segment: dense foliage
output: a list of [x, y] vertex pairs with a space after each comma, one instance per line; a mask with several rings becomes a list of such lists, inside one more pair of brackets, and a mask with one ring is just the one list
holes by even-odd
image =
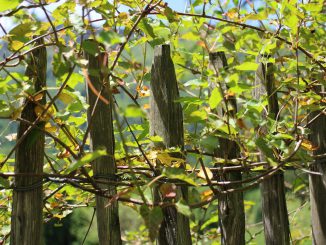
[[[317, 148], [309, 138], [309, 125], [319, 116], [325, 114], [325, 91], [320, 87], [325, 86], [325, 6], [322, 0], [310, 1], [285, 0], [281, 1], [210, 1], [200, 0], [185, 2], [184, 11], [177, 11], [164, 1], [154, 0], [116, 0], [112, 1], [94, 0], [44, 0], [38, 1], [0, 0], [1, 53], [0, 68], [1, 166], [0, 181], [0, 236], [6, 238], [10, 232], [10, 219], [15, 157], [14, 152], [19, 143], [16, 139], [16, 126], [23, 120], [20, 115], [26, 99], [36, 103], [46, 96], [47, 104], [36, 107], [37, 122], [29, 122], [46, 131], [46, 141], [44, 173], [44, 218], [46, 222], [58, 223], [79, 207], [94, 207], [94, 194], [97, 190], [93, 187], [91, 162], [107, 154], [106, 149], [99, 149], [91, 152], [88, 136], [87, 110], [91, 109], [86, 101], [86, 84], [91, 84], [89, 76], [103, 73], [110, 84], [110, 92], [114, 98], [113, 108], [116, 164], [118, 168], [117, 195], [108, 198], [108, 203], [112, 198], [128, 208], [122, 209], [145, 221], [138, 231], [123, 228], [123, 240], [127, 242], [136, 240], [145, 241], [154, 240], [162, 218], [161, 204], [154, 203], [151, 186], [166, 178], [181, 181], [189, 186], [189, 201], [180, 200], [173, 203], [179, 212], [189, 217], [194, 240], [205, 242], [219, 238], [217, 227], [217, 197], [213, 190], [224, 191], [226, 187], [222, 185], [214, 185], [214, 167], [238, 167], [243, 169], [243, 185], [238, 191], [247, 190], [245, 205], [247, 216], [253, 224], [260, 219], [254, 217], [259, 204], [256, 188], [263, 179], [280, 169], [285, 170], [289, 199], [294, 199], [289, 208], [296, 208], [295, 215], [305, 208], [308, 201], [307, 186], [307, 172], [314, 157], [312, 153]], [[149, 101], [153, 47], [169, 43], [178, 81], [184, 118], [184, 148], [165, 149], [152, 147], [153, 143], [162, 141], [162, 137], [149, 135]], [[279, 113], [273, 117], [267, 116], [268, 96], [253, 97], [255, 75], [259, 63], [272, 64], [279, 107]], [[32, 52], [43, 47], [47, 47], [47, 86], [35, 94], [33, 81], [24, 73]], [[214, 152], [223, 138], [236, 141], [241, 155], [235, 159], [215, 158]], [[108, 53], [109, 65], [88, 75], [86, 54], [97, 55], [102, 52]], [[209, 60], [209, 54], [217, 51], [226, 53], [228, 67], [217, 74]], [[309, 228], [292, 223], [292, 240], [310, 239]], [[168, 182], [159, 187], [163, 196], [171, 201], [176, 195], [175, 184]], [[247, 240], [253, 243], [260, 232], [261, 224], [249, 226]], [[219, 110], [236, 110], [226, 101], [231, 97], [236, 99], [238, 110], [234, 116], [219, 114]], [[160, 175], [153, 178], [151, 168], [154, 164], [160, 171]], [[183, 157], [172, 157], [170, 152], [181, 152]], [[100, 91], [94, 90], [100, 101], [107, 102], [100, 96]], [[258, 158], [259, 152], [265, 155], [265, 163]], [[320, 111], [317, 117], [311, 118], [311, 113]], [[263, 167], [267, 164], [271, 167], [267, 170]]]

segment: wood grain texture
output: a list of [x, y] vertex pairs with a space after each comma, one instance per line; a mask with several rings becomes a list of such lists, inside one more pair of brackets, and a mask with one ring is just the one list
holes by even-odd
[[[91, 114], [98, 96], [88, 85], [87, 88], [87, 98], [90, 106], [88, 110], [88, 122], [90, 125], [90, 144], [91, 150], [94, 150], [105, 147], [107, 151], [108, 156], [98, 158], [92, 162], [94, 177], [101, 180], [115, 180], [116, 166], [114, 158], [115, 144], [113, 124], [112, 113], [112, 97], [110, 93], [109, 84], [107, 84], [101, 95], [107, 100], [99, 100], [93, 117], [91, 119]], [[99, 242], [100, 245], [120, 245], [121, 243], [120, 225], [118, 213], [118, 205], [117, 200], [109, 203], [109, 199], [101, 196], [96, 196], [96, 212], [98, 232]], [[93, 86], [98, 92], [101, 91], [105, 79], [101, 72], [101, 68], [107, 67], [108, 61], [107, 54], [101, 53], [97, 57], [86, 53], [86, 57], [88, 60], [88, 74], [94, 74], [89, 76], [90, 81]], [[99, 184], [98, 186], [103, 189], [107, 190], [107, 194], [112, 195], [116, 195], [116, 187], [108, 184]], [[104, 102], [109, 100], [109, 105]]]
[[[165, 148], [172, 147], [178, 147], [183, 148], [184, 144], [183, 129], [183, 121], [182, 108], [180, 104], [175, 102], [179, 95], [174, 65], [170, 56], [170, 45], [155, 46], [154, 55], [154, 60], [152, 68], [150, 107], [150, 135], [157, 135], [163, 138], [163, 144], [155, 145], [158, 147], [160, 146]], [[175, 207], [168, 207], [163, 209], [164, 218], [160, 228], [158, 241], [160, 245], [186, 245], [191, 244], [191, 238], [188, 218], [178, 213]], [[182, 199], [187, 200], [187, 187], [178, 188], [178, 196], [184, 198]], [[156, 199], [159, 200], [157, 191], [156, 193]]]
[[[220, 194], [218, 198], [218, 207], [219, 223], [221, 231], [221, 244], [230, 245], [240, 245], [245, 244], [245, 221], [243, 192], [235, 192], [228, 194]], [[214, 152], [216, 157], [227, 159], [233, 159], [239, 157], [239, 148], [235, 141], [219, 137], [219, 147]], [[214, 52], [209, 55], [210, 63], [217, 77], [223, 70], [223, 72], [227, 71], [227, 60], [224, 52]], [[219, 108], [217, 113], [224, 118], [228, 115], [230, 118], [234, 117], [237, 110], [236, 99], [231, 96], [225, 101], [229, 110]], [[215, 177], [220, 181], [242, 181], [242, 175], [240, 171], [239, 172], [219, 174]], [[221, 83], [213, 85], [219, 87], [224, 90], [228, 88], [225, 83]], [[239, 188], [241, 184], [228, 185], [228, 189]]]
[[[41, 243], [43, 221], [42, 216], [43, 203], [42, 198], [42, 177], [15, 177], [15, 188], [13, 192], [13, 201], [11, 223], [11, 230], [10, 245], [40, 245]], [[44, 144], [45, 140], [44, 133], [37, 129], [32, 129], [26, 136], [21, 143], [16, 149], [15, 155], [16, 159], [15, 166], [15, 173], [42, 173], [44, 161]], [[28, 76], [36, 92], [41, 90], [46, 84], [47, 56], [46, 48], [42, 47], [32, 52], [28, 64], [25, 74]], [[35, 103], [26, 99], [23, 106], [21, 117], [31, 122], [33, 122], [37, 117], [34, 111]], [[21, 138], [29, 127], [28, 124], [21, 122], [18, 128], [17, 139]], [[38, 103], [45, 105], [45, 95]], [[37, 126], [44, 127], [44, 122], [40, 122]], [[35, 45], [40, 45], [44, 41], [40, 41]]]
[[[326, 159], [316, 159], [310, 166], [311, 170], [322, 174], [322, 176], [314, 175], [309, 175], [310, 194], [311, 212], [312, 234], [313, 240], [313, 244], [316, 245], [326, 244], [326, 211], [325, 207], [326, 201]], [[313, 153], [314, 155], [325, 154], [326, 152], [326, 115], [322, 113], [309, 127], [311, 131], [309, 138], [313, 145], [319, 147]], [[309, 116], [309, 120], [315, 118], [321, 111], [315, 111]], [[320, 90], [319, 88], [316, 89]]]
[[[290, 234], [288, 216], [285, 195], [283, 171], [279, 171], [271, 177], [264, 180], [260, 185], [262, 197], [262, 212], [266, 245], [285, 245], [290, 244]], [[254, 99], [259, 99], [263, 96], [268, 97], [268, 104], [267, 113], [263, 114], [263, 116], [267, 116], [275, 119], [279, 110], [278, 103], [277, 94], [275, 90], [273, 69], [273, 65], [270, 63], [266, 64], [261, 62], [256, 72], [254, 95], [253, 93]], [[266, 160], [264, 156], [261, 152], [260, 159], [262, 161]]]

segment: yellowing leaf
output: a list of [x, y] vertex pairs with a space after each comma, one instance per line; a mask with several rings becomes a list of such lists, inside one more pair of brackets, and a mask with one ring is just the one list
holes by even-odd
[[231, 91], [227, 91], [225, 95], [225, 98], [228, 99], [231, 97], [231, 98], [235, 96], [235, 93]]
[[237, 17], [238, 17], [238, 10], [234, 8], [232, 9], [231, 9], [226, 13], [224, 15], [231, 19], [233, 19]]
[[[51, 116], [53, 116], [55, 110], [53, 106], [52, 105], [42, 117], [41, 116], [41, 121], [46, 121], [50, 120]], [[34, 108], [34, 111], [37, 116], [38, 117], [42, 115], [44, 110], [49, 106], [48, 104], [44, 106], [38, 105]]]
[[56, 199], [61, 199], [63, 196], [63, 194], [61, 193], [55, 193], [54, 196]]
[[183, 160], [185, 159], [172, 157], [168, 154], [170, 153], [163, 152], [158, 154], [157, 153], [157, 158], [163, 165], [167, 166], [171, 166], [180, 167], [185, 161]]
[[128, 13], [126, 12], [121, 12], [120, 14], [119, 12], [118, 18], [122, 20], [124, 20], [128, 18]]
[[312, 142], [306, 139], [305, 138], [302, 142], [301, 146], [305, 149], [309, 151], [314, 151], [318, 149], [319, 148], [318, 146], [314, 146]]
[[74, 97], [66, 93], [61, 93], [58, 98], [64, 103], [67, 104], [73, 103], [72, 102], [76, 99], [72, 98]]
[[39, 93], [37, 94], [33, 97], [34, 102], [35, 101], [39, 101], [42, 100], [42, 99], [44, 95], [44, 93]]
[[12, 49], [16, 51], [23, 47], [24, 45], [24, 43], [20, 41], [16, 40], [13, 40], [10, 44]]
[[45, 125], [44, 130], [50, 133], [55, 133], [57, 130], [58, 129], [54, 126], [50, 124], [52, 123], [47, 122]]
[[[55, 208], [59, 206], [60, 205], [56, 202], [51, 202], [51, 205], [50, 203], [51, 208]], [[58, 214], [57, 216], [59, 216]]]
[[202, 47], [205, 48], [206, 48], [206, 46], [204, 42], [203, 41], [199, 41], [198, 40], [197, 45]]
[[212, 190], [207, 190], [201, 193], [201, 199], [202, 201], [206, 201], [210, 199], [214, 194]]
[[[203, 168], [201, 168], [199, 173], [197, 175], [198, 177], [206, 180], [206, 176], [204, 171]], [[206, 173], [207, 173], [207, 177], [211, 180], [213, 178], [213, 174], [209, 168], [205, 167]]]
[[145, 109], [150, 109], [150, 105], [148, 104], [144, 104], [143, 107], [143, 109], [147, 110]]

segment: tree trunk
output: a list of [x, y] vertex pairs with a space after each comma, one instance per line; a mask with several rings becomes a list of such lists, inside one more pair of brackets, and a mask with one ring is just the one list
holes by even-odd
[[[42, 211], [43, 207], [42, 194], [42, 177], [20, 176], [15, 178], [15, 187], [13, 193], [13, 201], [11, 223], [11, 232], [10, 245], [40, 245], [42, 234]], [[17, 148], [15, 154], [16, 158], [15, 169], [15, 173], [21, 174], [26, 173], [39, 174], [43, 173], [44, 155], [44, 144], [45, 140], [44, 133], [35, 128], [28, 133]], [[32, 52], [26, 71], [26, 73], [35, 89], [36, 93], [46, 86], [47, 55], [45, 46]], [[36, 104], [27, 98], [24, 103], [21, 118], [33, 122], [37, 117], [34, 111]], [[24, 135], [29, 126], [27, 123], [19, 123], [17, 138], [18, 140]], [[38, 103], [45, 105], [45, 93], [43, 97]], [[45, 122], [39, 122], [36, 126], [43, 128]], [[40, 41], [35, 45], [41, 45], [44, 41]]]
[[[112, 115], [112, 97], [108, 83], [104, 84], [105, 88], [101, 95], [102, 99], [98, 99], [98, 95], [94, 91], [91, 87], [93, 86], [98, 92], [102, 90], [102, 87], [105, 81], [105, 77], [102, 73], [101, 68], [107, 68], [108, 62], [107, 54], [101, 53], [96, 57], [87, 53], [86, 55], [89, 62], [88, 67], [89, 74], [97, 74], [99, 76], [89, 75], [91, 85], [88, 82], [87, 93], [88, 102], [90, 106], [88, 112], [88, 121], [90, 128], [91, 150], [95, 150], [101, 147], [105, 147], [107, 151], [108, 155], [97, 159], [92, 163], [94, 174], [94, 178], [101, 180], [109, 180], [114, 181], [116, 177], [116, 167], [114, 157], [115, 144], [114, 135]], [[96, 210], [99, 241], [100, 245], [118, 245], [122, 243], [121, 239], [119, 218], [117, 201], [114, 201], [109, 204], [108, 198], [96, 196]], [[107, 190], [107, 194], [112, 195], [116, 195], [116, 187], [109, 184], [99, 184], [98, 187]], [[97, 99], [98, 101], [93, 117], [91, 114], [96, 103]], [[108, 104], [104, 103], [108, 100]]]
[[[157, 135], [163, 138], [163, 147], [179, 147], [182, 149], [184, 145], [183, 128], [183, 121], [182, 108], [180, 104], [175, 102], [179, 95], [174, 65], [170, 56], [170, 45], [155, 46], [154, 57], [154, 62], [152, 68], [151, 91], [152, 93], [150, 99], [150, 135]], [[160, 228], [158, 241], [160, 245], [187, 245], [192, 243], [191, 238], [188, 218], [177, 212], [176, 207], [167, 207], [163, 209], [164, 218]], [[180, 197], [187, 201], [187, 187], [178, 187], [178, 193]]]
[[[313, 245], [319, 245], [326, 244], [326, 211], [325, 207], [326, 199], [326, 163], [325, 158], [317, 159], [310, 166], [312, 171], [321, 173], [323, 176], [315, 175], [309, 175], [310, 191], [311, 214]], [[310, 140], [314, 146], [318, 147], [313, 153], [315, 154], [313, 155], [326, 154], [326, 114], [321, 114], [309, 127], [311, 131]], [[321, 111], [317, 111], [312, 113], [308, 120], [310, 120], [316, 117]]]
[[[234, 192], [229, 194], [220, 194], [218, 201], [218, 207], [219, 223], [221, 231], [221, 243], [227, 245], [240, 245], [245, 244], [245, 220], [243, 196], [243, 192]], [[235, 141], [223, 138], [219, 138], [220, 147], [215, 150], [215, 156], [226, 159], [233, 159], [239, 157], [239, 148]], [[216, 52], [209, 55], [211, 65], [217, 77], [220, 72], [227, 70], [227, 61], [224, 52]], [[235, 116], [237, 109], [236, 101], [234, 97], [230, 97], [224, 101], [229, 110], [223, 109], [219, 110], [220, 116], [229, 118]], [[242, 181], [242, 176], [241, 172], [233, 172], [231, 173], [226, 173], [217, 176], [217, 179], [221, 181]], [[241, 187], [241, 184], [228, 185], [228, 189], [233, 189]], [[220, 84], [219, 85], [221, 90], [227, 89], [226, 84]]]
[[[288, 216], [286, 204], [284, 185], [284, 179], [283, 172], [279, 171], [269, 178], [264, 180], [261, 184], [262, 202], [262, 212], [265, 236], [265, 241], [267, 245], [286, 245], [290, 243], [290, 234]], [[268, 112], [266, 116], [275, 119], [279, 110], [278, 103], [277, 94], [275, 90], [273, 69], [273, 65], [270, 63], [266, 64], [260, 63], [256, 73], [254, 94], [254, 98], [258, 99], [263, 96], [268, 96]], [[266, 160], [263, 154], [261, 152], [260, 160]]]

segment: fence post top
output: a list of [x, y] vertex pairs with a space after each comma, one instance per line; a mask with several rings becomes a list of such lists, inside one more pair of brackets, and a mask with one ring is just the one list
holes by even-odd
[[157, 56], [165, 56], [170, 55], [170, 45], [168, 44], [165, 44], [161, 45], [155, 46], [154, 51], [155, 58]]

